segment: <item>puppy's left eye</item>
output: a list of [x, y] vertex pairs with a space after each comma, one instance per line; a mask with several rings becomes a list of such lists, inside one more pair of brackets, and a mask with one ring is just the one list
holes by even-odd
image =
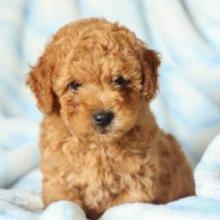
[[72, 83], [71, 82], [69, 86], [71, 90], [75, 90], [76, 91], [81, 85], [78, 83], [74, 81]]
[[121, 86], [126, 85], [129, 81], [122, 76], [119, 76], [115, 81], [114, 79], [114, 83], [117, 85]]

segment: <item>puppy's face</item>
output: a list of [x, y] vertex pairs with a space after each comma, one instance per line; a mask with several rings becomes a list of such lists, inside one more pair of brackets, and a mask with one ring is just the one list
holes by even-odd
[[142, 73], [140, 64], [135, 56], [127, 53], [127, 57], [120, 52], [113, 54], [105, 49], [101, 45], [97, 45], [91, 48], [85, 46], [82, 54], [74, 53], [81, 50], [77, 48], [69, 55], [60, 71], [55, 78], [53, 84], [54, 90], [59, 100], [61, 116], [69, 130], [81, 138], [90, 137], [102, 140], [113, 139], [118, 138], [134, 126], [137, 120], [143, 99], [142, 90]]
[[[145, 54], [134, 35], [126, 29], [122, 29], [112, 33], [104, 30], [93, 30], [77, 38], [72, 45], [62, 49], [64, 52], [52, 57], [44, 55], [39, 63], [42, 63], [46, 59], [53, 63], [56, 59], [56, 64], [53, 64], [53, 70], [48, 71], [43, 67], [45, 77], [50, 71], [49, 82], [50, 89], [46, 93], [37, 95], [41, 100], [41, 104], [38, 99], [40, 109], [43, 101], [41, 96], [51, 93], [48, 97], [47, 104], [53, 105], [46, 113], [50, 113], [54, 110], [56, 101], [56, 110], [60, 115], [70, 133], [75, 135], [82, 139], [97, 141], [113, 141], [120, 138], [132, 128], [137, 122], [144, 107], [144, 103], [149, 102], [153, 95], [156, 89], [156, 83], [152, 64], [157, 65], [160, 63], [153, 52], [149, 50], [145, 50]], [[36, 79], [36, 69], [34, 69], [29, 80], [29, 84], [33, 84], [31, 79]], [[36, 93], [36, 86], [31, 85], [32, 89]], [[150, 56], [148, 61], [143, 58], [145, 56]], [[54, 48], [49, 53], [57, 53]], [[68, 43], [63, 40], [62, 44]], [[60, 51], [61, 47], [55, 49]], [[47, 60], [47, 67], [50, 66]]]

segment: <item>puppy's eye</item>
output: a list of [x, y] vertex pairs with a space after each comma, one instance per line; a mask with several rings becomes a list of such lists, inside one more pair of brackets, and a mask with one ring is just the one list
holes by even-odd
[[69, 84], [69, 88], [72, 90], [76, 91], [81, 85], [78, 83], [74, 81], [73, 82]]
[[128, 83], [128, 80], [121, 76], [119, 76], [115, 81], [114, 79], [114, 83], [117, 85], [122, 86]]

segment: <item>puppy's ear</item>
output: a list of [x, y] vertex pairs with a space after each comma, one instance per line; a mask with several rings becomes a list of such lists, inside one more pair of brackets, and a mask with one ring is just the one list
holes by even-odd
[[158, 53], [145, 47], [143, 47], [143, 61], [142, 65], [143, 77], [143, 93], [146, 100], [146, 101], [150, 101], [155, 96], [158, 86], [158, 68], [160, 64], [160, 59]]
[[40, 110], [45, 114], [49, 114], [53, 112], [55, 99], [55, 95], [53, 92], [52, 87], [51, 76], [54, 70], [54, 65], [52, 64], [56, 61], [54, 61], [50, 54], [45, 52], [45, 54], [39, 58], [37, 65], [33, 67], [29, 75], [28, 74], [27, 84], [29, 85], [37, 100], [37, 104]]

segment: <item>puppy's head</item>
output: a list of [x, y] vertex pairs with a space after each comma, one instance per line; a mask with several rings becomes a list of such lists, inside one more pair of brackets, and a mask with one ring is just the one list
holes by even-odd
[[55, 35], [45, 50], [44, 54], [40, 58], [37, 65], [33, 67], [28, 79], [28, 83], [36, 96], [39, 108], [45, 114], [58, 113], [69, 131], [80, 138], [97, 140], [110, 141], [120, 138], [132, 128], [137, 123], [141, 113], [155, 94], [157, 87], [157, 69], [160, 63], [157, 55], [154, 51], [150, 50], [130, 31], [126, 28], [115, 23], [111, 23], [101, 19], [86, 19], [65, 26]]

